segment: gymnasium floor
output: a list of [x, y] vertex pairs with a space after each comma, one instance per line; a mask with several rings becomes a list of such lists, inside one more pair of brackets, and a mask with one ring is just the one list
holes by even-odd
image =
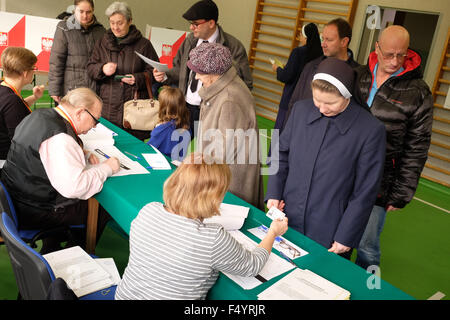
[[[446, 300], [450, 300], [450, 189], [429, 181], [421, 179], [417, 192], [413, 200], [406, 208], [388, 214], [381, 239], [382, 257], [380, 268], [382, 278], [417, 299], [425, 300], [433, 296]], [[105, 230], [97, 247], [96, 254], [101, 257], [113, 257], [121, 275], [127, 264], [129, 251], [128, 246], [128, 241], [116, 231], [116, 227], [112, 222]], [[17, 288], [5, 246], [0, 245], [0, 300], [12, 300], [17, 298]], [[258, 117], [258, 124], [260, 129], [270, 129], [274, 126], [271, 121]], [[49, 107], [45, 102], [37, 107]], [[354, 253], [352, 260], [356, 259]], [[266, 187], [267, 178], [264, 182]]]

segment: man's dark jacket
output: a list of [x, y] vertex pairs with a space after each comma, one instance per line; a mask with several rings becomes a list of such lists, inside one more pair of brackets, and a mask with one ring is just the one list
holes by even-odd
[[[378, 196], [377, 204], [384, 207], [391, 205], [397, 208], [403, 208], [413, 197], [422, 171], [426, 161], [431, 138], [433, 103], [432, 96], [428, 86], [422, 79], [421, 65], [421, 57], [415, 52], [408, 49], [408, 55], [403, 65], [404, 71], [398, 75], [387, 80], [381, 85], [376, 94], [370, 109], [372, 114], [385, 124], [387, 138], [385, 167], [380, 190]], [[368, 64], [357, 68], [357, 79], [355, 87], [355, 98], [362, 104], [366, 104], [374, 80], [373, 71], [378, 61], [376, 53], [372, 52], [369, 57]]]

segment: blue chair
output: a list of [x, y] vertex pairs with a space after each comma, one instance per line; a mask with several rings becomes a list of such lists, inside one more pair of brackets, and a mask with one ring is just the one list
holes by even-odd
[[[81, 225], [76, 225], [68, 227], [60, 227], [42, 230], [19, 230], [19, 235], [21, 239], [30, 244], [31, 248], [36, 248], [37, 246], [36, 242], [41, 239], [53, 234], [60, 234], [62, 233], [66, 235], [68, 239], [73, 239], [69, 229], [74, 228], [85, 228], [85, 224]], [[17, 228], [18, 226], [18, 220], [14, 205], [10, 196], [6, 188], [0, 180], [0, 212], [6, 212], [9, 216], [14, 222]]]
[[[27, 300], [44, 300], [47, 298], [50, 285], [55, 280], [55, 276], [50, 266], [43, 256], [36, 251], [27, 244], [21, 238], [14, 222], [7, 213], [2, 212], [0, 216], [0, 230], [5, 242], [15, 276], [19, 292], [20, 298]], [[79, 298], [81, 300], [113, 300], [117, 286], [113, 286], [108, 288], [101, 290]]]

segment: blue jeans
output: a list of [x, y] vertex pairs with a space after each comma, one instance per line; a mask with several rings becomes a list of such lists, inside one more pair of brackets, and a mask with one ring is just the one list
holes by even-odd
[[357, 250], [357, 258], [355, 263], [365, 269], [372, 265], [379, 266], [381, 253], [380, 250], [380, 235], [382, 231], [385, 221], [386, 211], [383, 207], [375, 205], [372, 210], [368, 223]]

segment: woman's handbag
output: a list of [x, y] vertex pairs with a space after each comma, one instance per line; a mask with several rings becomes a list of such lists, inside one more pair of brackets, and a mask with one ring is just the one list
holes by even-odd
[[147, 90], [149, 95], [150, 99], [138, 99], [138, 92], [137, 87], [134, 93], [134, 99], [128, 101], [124, 103], [123, 112], [123, 127], [128, 129], [137, 130], [149, 131], [153, 130], [159, 119], [158, 115], [159, 111], [159, 101], [154, 99], [153, 96], [150, 83], [150, 78], [147, 72], [145, 72], [145, 77]]

